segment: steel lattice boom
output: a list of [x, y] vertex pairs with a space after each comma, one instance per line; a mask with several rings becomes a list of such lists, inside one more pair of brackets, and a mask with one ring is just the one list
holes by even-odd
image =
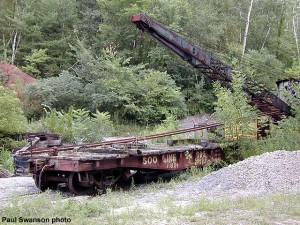
[[[186, 40], [181, 37], [173, 31], [142, 13], [131, 16], [131, 22], [135, 24], [141, 30], [147, 33], [177, 54], [183, 59], [209, 77], [212, 81], [220, 81], [224, 85], [229, 86], [232, 79], [231, 74], [234, 70], [232, 68], [205, 51]], [[243, 88], [251, 97], [249, 104], [256, 106], [262, 113], [270, 113], [275, 120], [279, 120], [282, 115], [290, 115], [292, 114], [288, 105], [278, 97], [259, 84], [248, 79], [247, 79], [244, 87]]]

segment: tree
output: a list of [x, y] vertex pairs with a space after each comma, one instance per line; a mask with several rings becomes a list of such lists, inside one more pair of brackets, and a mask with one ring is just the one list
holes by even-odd
[[293, 65], [285, 70], [285, 75], [284, 73], [283, 79], [290, 78], [294, 78], [299, 79], [300, 77], [300, 65], [298, 64], [298, 60], [294, 60], [294, 61]]
[[247, 43], [247, 39], [248, 35], [250, 22], [251, 18], [251, 14], [254, 0], [250, 0], [250, 3], [247, 16], [246, 24], [244, 34], [243, 43], [242, 56], [244, 56], [246, 48]]
[[249, 77], [259, 83], [263, 85], [270, 90], [274, 90], [276, 86], [276, 81], [277, 81], [283, 78], [284, 68], [284, 64], [276, 58], [276, 56], [272, 54], [266, 49], [262, 49], [261, 51], [254, 50], [250, 50], [244, 55], [241, 68], [243, 68], [243, 72]]
[[18, 6], [14, 13], [8, 15], [8, 21], [13, 24], [8, 27], [11, 34], [13, 30], [15, 35], [11, 38], [13, 41], [20, 36], [22, 38], [20, 42], [16, 41], [18, 45], [18, 55], [15, 54], [15, 63], [21, 66], [28, 66], [28, 57], [32, 57], [32, 50], [39, 51], [39, 49], [47, 49], [47, 55], [51, 59], [40, 63], [39, 68], [41, 77], [56, 76], [62, 69], [66, 69], [73, 64], [74, 60], [67, 52], [70, 51], [69, 44], [75, 43], [76, 37], [76, 23], [77, 21], [76, 0], [43, 0], [39, 1], [31, 0], [25, 0], [23, 1], [14, 1]]
[[99, 24], [101, 24], [103, 20], [103, 13], [100, 9], [100, 5], [102, 5], [96, 0], [85, 0], [84, 3], [80, 1], [76, 1], [77, 6], [78, 22], [77, 27], [78, 25], [78, 38], [82, 41], [88, 46], [92, 47], [94, 52], [96, 53], [100, 53], [102, 47], [101, 34], [99, 31]]
[[33, 50], [31, 55], [25, 56], [25, 60], [28, 64], [21, 69], [25, 70], [23, 71], [29, 73], [34, 76], [37, 77], [41, 74], [41, 70], [40, 68], [45, 62], [49, 61], [50, 57], [46, 54], [47, 49], [40, 49], [36, 50]]
[[0, 31], [2, 40], [2, 44], [3, 58], [1, 57], [5, 62], [10, 62], [12, 65], [15, 64], [15, 61], [21, 40], [23, 32], [21, 20], [26, 10], [24, 10], [26, 3], [31, 0], [23, 1], [11, 1], [3, 0], [0, 4], [0, 21], [2, 25]]
[[60, 76], [41, 80], [37, 83], [27, 87], [24, 94], [27, 109], [32, 109], [37, 112], [42, 113], [42, 103], [52, 108], [61, 109], [65, 110], [72, 106], [76, 108], [85, 108], [93, 112], [97, 110], [108, 112], [113, 116], [129, 120], [134, 120], [144, 124], [149, 123], [156, 123], [170, 115], [181, 116], [185, 114], [186, 108], [183, 97], [179, 89], [171, 78], [167, 73], [145, 68], [143, 65], [134, 66], [130, 65], [129, 59], [122, 57], [115, 53], [104, 51], [101, 56], [95, 56], [90, 50], [86, 48], [82, 42], [78, 42], [78, 46], [74, 48], [78, 62], [73, 68], [73, 72], [63, 72]]
[[220, 86], [220, 84], [215, 84], [215, 89], [217, 98], [217, 102], [215, 104], [215, 111], [213, 115], [224, 123], [224, 129], [220, 130], [219, 131], [222, 136], [221, 145], [224, 149], [226, 160], [230, 161], [239, 159], [238, 160], [242, 159], [244, 155], [246, 155], [244, 151], [249, 151], [245, 146], [245, 142], [247, 143], [249, 136], [256, 136], [257, 132], [256, 122], [253, 120], [257, 117], [256, 114], [257, 110], [253, 107], [248, 104], [249, 100], [247, 94], [243, 91], [244, 81], [244, 77], [238, 72], [234, 73], [236, 74], [232, 74], [233, 82], [232, 80], [231, 90]]
[[78, 62], [75, 72], [84, 85], [87, 106], [90, 109], [110, 112], [113, 116], [137, 121], [141, 123], [156, 123], [170, 115], [180, 116], [186, 113], [186, 108], [183, 97], [179, 89], [171, 78], [167, 73], [145, 68], [145, 66], [141, 65], [134, 66], [130, 64], [130, 60], [110, 51], [106, 51], [102, 53], [101, 57], [96, 57], [89, 50], [79, 43], [79, 45], [76, 50]]
[[257, 110], [248, 104], [249, 99], [247, 95], [243, 90], [244, 82], [244, 77], [240, 73], [236, 72], [235, 74], [232, 74], [233, 79], [231, 87], [231, 90], [220, 86], [220, 84], [215, 84], [216, 94], [217, 100], [215, 104], [215, 109], [214, 116], [218, 118], [225, 124], [226, 128], [226, 135], [233, 138], [238, 140], [245, 137], [254, 128], [250, 125], [253, 123], [253, 119], [256, 118], [256, 112]]

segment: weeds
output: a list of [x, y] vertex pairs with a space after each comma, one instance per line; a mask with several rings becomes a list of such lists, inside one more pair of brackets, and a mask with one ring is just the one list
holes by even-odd
[[38, 122], [31, 124], [33, 130], [38, 131], [46, 131], [60, 134], [65, 141], [75, 143], [79, 143], [101, 141], [103, 137], [111, 134], [113, 130], [113, 126], [108, 113], [103, 113], [98, 111], [95, 113], [90, 113], [89, 111], [82, 109], [77, 109], [77, 110], [70, 108], [67, 112], [52, 110], [48, 111], [45, 117], [44, 117]]
[[197, 196], [192, 194], [183, 198], [178, 196], [176, 192], [168, 189], [162, 190], [154, 190], [150, 187], [142, 190], [132, 190], [128, 192], [107, 190], [107, 194], [94, 197], [75, 197], [65, 198], [61, 194], [48, 191], [39, 195], [30, 196], [30, 201], [24, 200], [24, 197], [17, 197], [9, 204], [0, 206], [0, 212], [3, 216], [12, 218], [21, 216], [26, 217], [39, 217], [43, 218], [66, 217], [71, 219], [71, 224], [157, 224], [163, 222], [169, 224], [192, 224], [196, 223], [205, 224], [251, 224], [255, 223], [262, 224], [270, 224], [270, 217], [274, 223], [289, 224], [296, 224], [300, 219], [300, 194], [289, 195], [279, 194], [245, 197], [236, 199], [225, 197], [214, 199], [201, 195]]
[[14, 170], [13, 159], [11, 156], [11, 152], [6, 149], [3, 146], [2, 150], [0, 147], [0, 166], [1, 164], [3, 168], [13, 173]]
[[205, 176], [214, 171], [215, 171], [214, 165], [207, 165], [203, 167], [199, 167], [193, 166], [189, 168], [184, 172], [183, 172], [171, 179], [171, 181], [175, 182], [176, 183], [183, 181], [196, 179], [200, 179], [200, 178]]

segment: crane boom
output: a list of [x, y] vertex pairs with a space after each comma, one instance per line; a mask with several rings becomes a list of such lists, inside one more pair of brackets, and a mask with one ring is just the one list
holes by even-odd
[[[131, 16], [131, 22], [133, 23], [142, 31], [147, 33], [178, 55], [184, 60], [200, 71], [208, 76], [212, 81], [219, 81], [227, 86], [232, 80], [231, 73], [233, 72], [233, 68], [232, 68], [204, 50], [181, 37], [175, 32], [149, 17], [143, 13], [142, 13]], [[281, 115], [292, 115], [290, 108], [287, 104], [278, 97], [259, 84], [248, 79], [247, 78], [243, 89], [251, 96], [251, 100], [248, 104], [255, 105], [261, 112], [270, 114], [276, 120], [280, 119]]]

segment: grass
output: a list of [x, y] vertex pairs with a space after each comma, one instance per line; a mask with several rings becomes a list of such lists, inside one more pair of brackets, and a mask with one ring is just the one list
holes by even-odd
[[[168, 183], [162, 182], [154, 183], [141, 187], [135, 187], [129, 191], [114, 191], [108, 190], [107, 194], [94, 197], [66, 197], [58, 193], [54, 193], [49, 191], [39, 194], [31, 196], [27, 196], [31, 201], [24, 200], [24, 197], [16, 197], [8, 204], [0, 206], [0, 215], [10, 218], [18, 217], [37, 218], [50, 218], [50, 224], [53, 217], [70, 218], [72, 222], [67, 224], [139, 224], [145, 225], [148, 224], [256, 224], [299, 224], [300, 218], [300, 194], [273, 194], [262, 196], [257, 196], [234, 198], [225, 197], [216, 199], [208, 196], [191, 194], [179, 197], [175, 189], [176, 185], [181, 183], [180, 179], [177, 178]], [[190, 182], [194, 175], [187, 175]]]
[[11, 155], [11, 152], [9, 151], [3, 147], [4, 148], [0, 148], [0, 164], [2, 167], [3, 168], [13, 173], [14, 169], [13, 163], [13, 159]]

